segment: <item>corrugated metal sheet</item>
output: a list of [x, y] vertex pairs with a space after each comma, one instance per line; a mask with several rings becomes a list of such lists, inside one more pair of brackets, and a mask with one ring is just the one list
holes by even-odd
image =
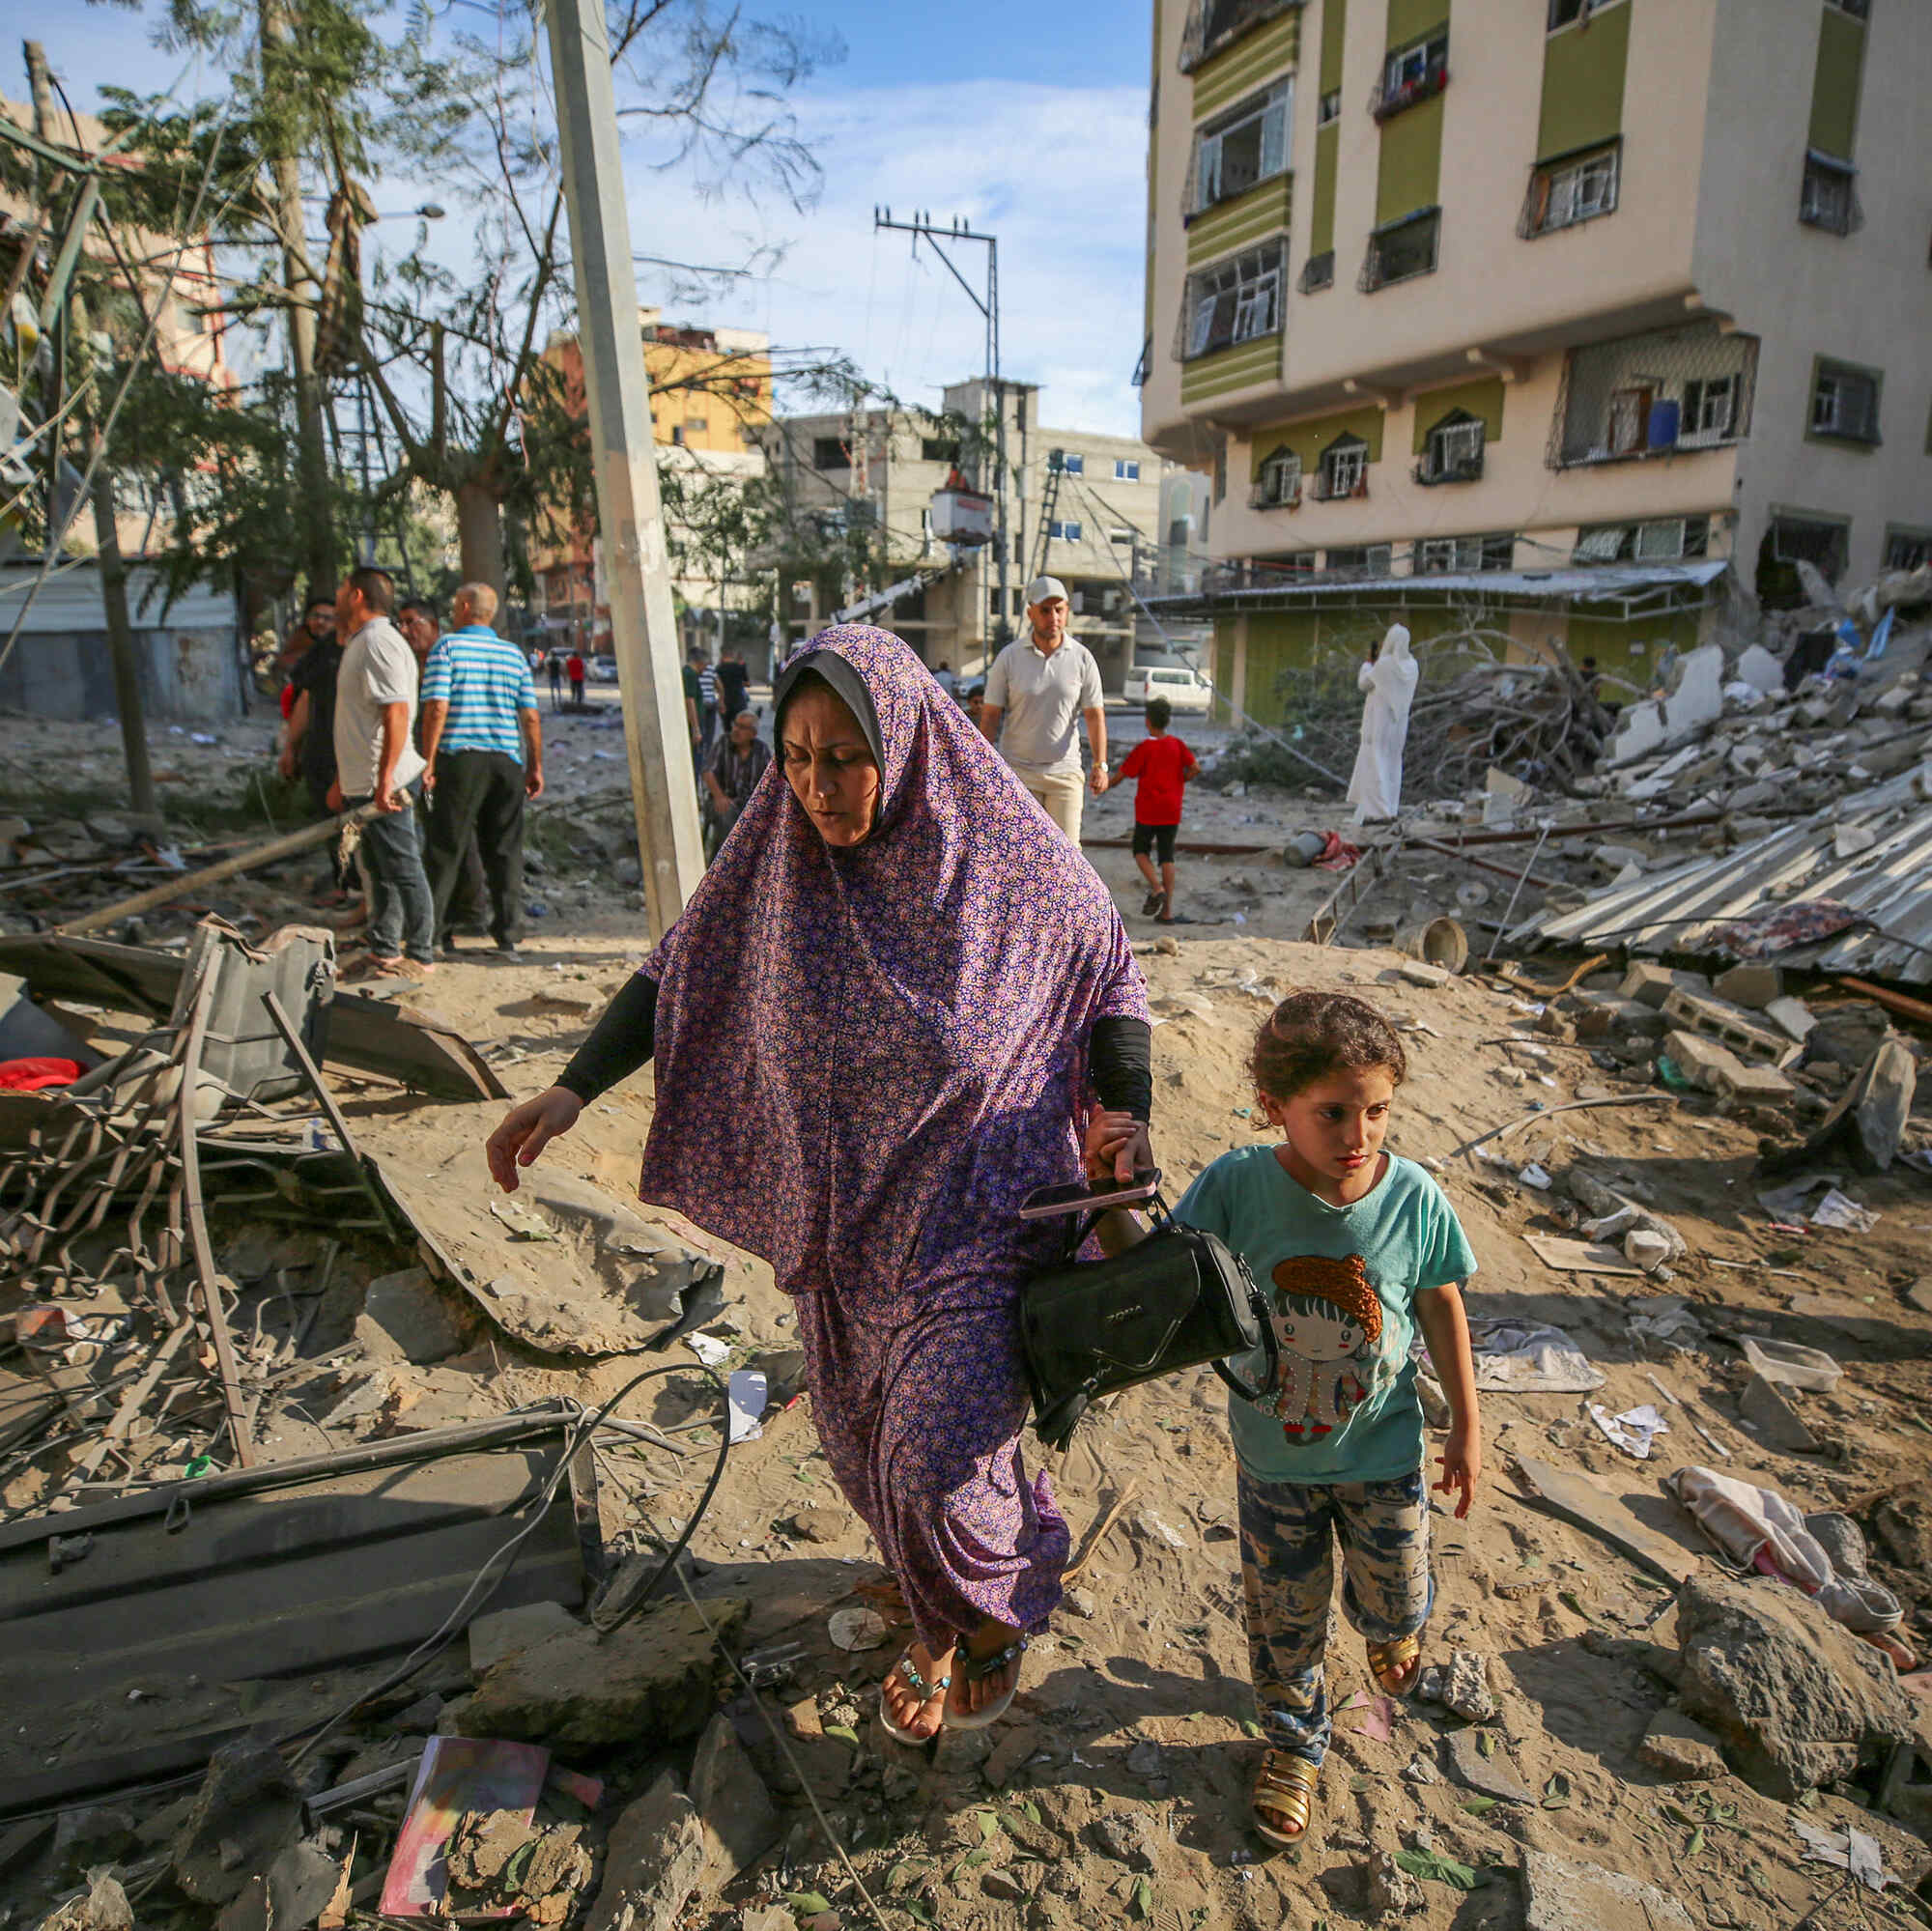
[[[1708, 950], [1715, 928], [1794, 899], [1834, 898], [1878, 929], [1856, 929], [1832, 943], [1816, 959], [1821, 968], [1918, 983], [1932, 982], [1932, 808], [1917, 795], [1909, 774], [1844, 802], [1834, 810], [1778, 829], [1729, 853], [1695, 859], [1592, 899], [1584, 908], [1539, 921], [1532, 928], [1537, 938], [1595, 950], [1627, 947], [1631, 951], [1694, 953]], [[1836, 836], [1843, 827], [1858, 827], [1877, 835], [1871, 847], [1841, 860], [1836, 854]]]
[[[172, 631], [240, 631], [240, 613], [233, 590], [198, 583], [182, 594], [162, 616], [161, 575], [151, 567], [131, 563], [128, 572], [130, 619], [136, 631], [162, 628]], [[48, 578], [27, 613], [23, 637], [101, 631], [104, 625], [99, 570], [91, 560], [59, 569]], [[40, 566], [0, 568], [0, 637], [13, 630]]]

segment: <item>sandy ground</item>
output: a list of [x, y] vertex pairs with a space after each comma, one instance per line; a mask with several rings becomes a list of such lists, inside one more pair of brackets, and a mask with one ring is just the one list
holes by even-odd
[[[1376, 1922], [1365, 1886], [1371, 1853], [1425, 1842], [1485, 1874], [1472, 1893], [1427, 1882], [1413, 1923], [1435, 1931], [1522, 1922], [1514, 1866], [1525, 1845], [1635, 1875], [1680, 1897], [1700, 1925], [1791, 1926], [1838, 1887], [1839, 1872], [1803, 1862], [1787, 1810], [1729, 1776], [1708, 1786], [1665, 1786], [1634, 1753], [1667, 1690], [1642, 1661], [1674, 1649], [1665, 1593], [1604, 1545], [1521, 1504], [1507, 1469], [1513, 1450], [1592, 1474], [1690, 1550], [1702, 1545], [1659, 1491], [1659, 1476], [1711, 1452], [1680, 1430], [1645, 1463], [1621, 1456], [1586, 1419], [1586, 1398], [1616, 1411], [1657, 1398], [1654, 1374], [1732, 1451], [1725, 1466], [1811, 1507], [1864, 1509], [1881, 1491], [1925, 1479], [1932, 1322], [1901, 1297], [1926, 1267], [1932, 1207], [1923, 1177], [1905, 1169], [1850, 1188], [1882, 1216], [1872, 1234], [1771, 1235], [1752, 1200], [1757, 1132], [1690, 1095], [1534, 1119], [1503, 1141], [1507, 1169], [1456, 1151], [1471, 1136], [1590, 1091], [1641, 1092], [1531, 1031], [1528, 1001], [1473, 978], [1429, 988], [1403, 981], [1397, 953], [1292, 943], [1333, 880], [1263, 858], [1183, 862], [1183, 907], [1201, 922], [1166, 936], [1137, 916], [1141, 889], [1125, 850], [1090, 853], [1128, 918], [1155, 1001], [1156, 1146], [1173, 1196], [1209, 1160], [1264, 1131], [1242, 1070], [1255, 1027], [1287, 988], [1348, 986], [1403, 1022], [1411, 1063], [1389, 1145], [1435, 1164], [1480, 1258], [1473, 1311], [1532, 1313], [1567, 1330], [1609, 1377], [1599, 1394], [1487, 1397], [1488, 1477], [1471, 1519], [1434, 1522], [1438, 1601], [1428, 1642], [1480, 1653], [1502, 1701], [1499, 1751], [1536, 1793], [1567, 1778], [1568, 1806], [1465, 1810], [1469, 1794], [1440, 1771], [1438, 1716], [1398, 1705], [1385, 1742], [1344, 1711], [1308, 1843], [1272, 1855], [1246, 1827], [1246, 1792], [1255, 1765], [1223, 1392], [1208, 1372], [1131, 1391], [1050, 1464], [1077, 1542], [1124, 1499], [1050, 1633], [1035, 1644], [1013, 1718], [982, 1736], [948, 1735], [931, 1753], [899, 1750], [869, 1720], [891, 1648], [845, 1656], [830, 1644], [826, 1620], [877, 1567], [865, 1531], [834, 1490], [804, 1402], [738, 1450], [695, 1543], [706, 1592], [752, 1595], [751, 1646], [802, 1642], [804, 1661], [768, 1700], [856, 1723], [860, 1746], [802, 1736], [798, 1761], [874, 1892], [959, 1931], [1150, 1919], [1165, 1928]], [[517, 1096], [546, 1085], [646, 944], [639, 911], [585, 838], [582, 803], [624, 782], [615, 730], [567, 718], [552, 725], [550, 813], [571, 825], [530, 893], [547, 906], [519, 963], [462, 957], [413, 994], [489, 1050]], [[1679, 1224], [1690, 1250], [1669, 1285], [1719, 1337], [1754, 1332], [1829, 1348], [1847, 1368], [1835, 1394], [1804, 1398], [1822, 1453], [1797, 1458], [1764, 1450], [1737, 1423], [1741, 1363], [1723, 1341], [1645, 1360], [1627, 1322], [1660, 1290], [1643, 1280], [1551, 1273], [1523, 1242], [1524, 1231], [1559, 1231], [1548, 1196], [1515, 1178], [1524, 1161], [1560, 1173], [1579, 1158]], [[390, 1427], [434, 1427], [554, 1392], [599, 1399], [636, 1372], [628, 1357], [573, 1366], [484, 1328], [469, 1351], [432, 1369], [403, 1369]], [[810, 1820], [793, 1768], [760, 1741], [755, 1758], [791, 1811], [784, 1854], [685, 1921], [721, 1929], [780, 1893], [822, 1890], [852, 1925], [862, 1914]], [[424, 1106], [354, 1079], [337, 1082], [351, 1124], [375, 1150], [435, 1172], [491, 1128], [501, 1106]], [[710, 1461], [645, 1449], [603, 1456], [605, 1531], [681, 1524]], [[623, 1200], [651, 1110], [647, 1075], [606, 1096], [548, 1157]], [[792, 1316], [763, 1267], [673, 1227], [730, 1264], [726, 1337], [738, 1361], [791, 1345]], [[1203, 838], [1277, 845], [1288, 829], [1334, 824], [1330, 811], [1291, 796], [1196, 796], [1188, 828]], [[1841, 1796], [1824, 1797], [1810, 1818], [1867, 1829], [1909, 1884], [1927, 1866], [1926, 1845]], [[99, 730], [10, 724], [7, 762], [112, 757]], [[1891, 1568], [1879, 1548], [1874, 1573], [1908, 1600], [1907, 1638], [1932, 1647], [1932, 1576]], [[649, 1398], [643, 1411], [662, 1425], [696, 1417], [712, 1398], [696, 1376]], [[1331, 1649], [1333, 1704], [1371, 1687], [1357, 1640], [1343, 1631]], [[315, 1336], [319, 1381], [348, 1373], [346, 1303]], [[1132, 807], [1124, 791], [1091, 807], [1090, 836], [1124, 836]], [[234, 908], [276, 922], [295, 908], [254, 882], [234, 892]], [[263, 751], [253, 726], [219, 747], [239, 770]], [[316, 1432], [292, 1418], [273, 1453], [313, 1452]], [[1850, 1924], [1861, 1909], [1841, 1893], [1806, 1923]]]

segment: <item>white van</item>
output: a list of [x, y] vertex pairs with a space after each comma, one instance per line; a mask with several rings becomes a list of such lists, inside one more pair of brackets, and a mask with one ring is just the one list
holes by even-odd
[[1208, 713], [1212, 701], [1212, 685], [1199, 672], [1183, 666], [1156, 666], [1134, 667], [1128, 671], [1123, 688], [1123, 700], [1130, 705], [1144, 706], [1151, 697], [1165, 697], [1176, 712]]

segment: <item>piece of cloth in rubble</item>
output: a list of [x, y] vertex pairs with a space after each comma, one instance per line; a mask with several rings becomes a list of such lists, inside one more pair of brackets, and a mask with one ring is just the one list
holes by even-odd
[[[1755, 1568], [1810, 1595], [1832, 1617], [1859, 1634], [1880, 1633], [1898, 1628], [1903, 1610], [1896, 1597], [1861, 1574], [1853, 1574], [1849, 1542], [1842, 1545], [1848, 1557], [1845, 1573], [1840, 1573], [1803, 1514], [1781, 1494], [1694, 1464], [1674, 1471], [1665, 1484], [1693, 1518], [1712, 1544], [1741, 1570]], [[1829, 1528], [1834, 1539], [1842, 1534], [1835, 1519]]]
[[1146, 987], [1112, 898], [1085, 860], [1045, 820], [1011, 771], [895, 635], [867, 626], [838, 626], [810, 639], [790, 666], [822, 664], [835, 687], [861, 679], [881, 746], [880, 804], [874, 832], [852, 848], [827, 845], [776, 764], [753, 790], [735, 832], [643, 970], [660, 983], [655, 1014], [656, 1106], [639, 1193], [772, 1264], [779, 1288], [797, 1296], [815, 1416], [832, 1463], [899, 1579], [922, 1639], [936, 1646], [987, 1616], [1037, 1629], [1057, 1603], [1068, 1534], [1045, 1484], [1024, 1479], [1016, 1441], [1028, 1403], [1016, 1330], [1021, 1283], [1061, 1256], [1065, 1225], [1017, 1219], [1029, 1190], [1080, 1178], [1080, 1128], [1092, 1096], [1088, 1039], [1097, 1018], [1148, 1019]]
[[[1484, 1318], [1471, 1315], [1467, 1320], [1478, 1390], [1501, 1392], [1590, 1392], [1604, 1385], [1605, 1377], [1565, 1331], [1530, 1320], [1517, 1317]], [[1419, 1359], [1427, 1345], [1418, 1333], [1410, 1349]]]
[[1791, 900], [1712, 928], [1707, 941], [1710, 951], [1743, 961], [1767, 960], [1804, 945], [1818, 943], [1863, 922], [1862, 916], [1833, 898]]
[[1410, 634], [1403, 624], [1390, 625], [1376, 662], [1363, 664], [1358, 672], [1358, 687], [1366, 694], [1358, 753], [1346, 796], [1355, 807], [1356, 824], [1396, 818], [1400, 809], [1404, 753], [1410, 710], [1419, 676], [1419, 667], [1409, 650]]

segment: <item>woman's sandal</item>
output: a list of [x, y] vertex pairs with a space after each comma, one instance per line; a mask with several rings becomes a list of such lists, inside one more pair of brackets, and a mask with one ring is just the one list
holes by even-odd
[[956, 1713], [949, 1703], [945, 1717], [946, 1726], [958, 1730], [977, 1730], [990, 1726], [1007, 1713], [1016, 1695], [1019, 1685], [1018, 1662], [1028, 1649], [1028, 1639], [1022, 1634], [984, 1659], [973, 1659], [963, 1638], [956, 1651], [954, 1666], [963, 1682], [970, 1685], [994, 1676], [1009, 1664], [1014, 1665], [1013, 1681], [1005, 1693], [980, 1709], [964, 1714]]
[[[1370, 1669], [1380, 1689], [1388, 1695], [1405, 1699], [1414, 1691], [1420, 1677], [1421, 1641], [1419, 1634], [1411, 1633], [1383, 1642], [1368, 1642], [1367, 1657]], [[1401, 1679], [1399, 1687], [1386, 1680], [1392, 1676]]]
[[879, 1714], [883, 1727], [895, 1742], [920, 1748], [931, 1742], [945, 1722], [943, 1706], [941, 1718], [931, 1732], [922, 1733], [900, 1726], [893, 1718], [886, 1690], [894, 1674], [900, 1675], [913, 1692], [919, 1697], [922, 1709], [936, 1697], [944, 1698], [952, 1681], [950, 1672], [929, 1685], [914, 1662], [910, 1650], [902, 1654], [882, 1684]]
[[[1251, 1801], [1251, 1819], [1257, 1832], [1271, 1843], [1292, 1848], [1303, 1841], [1309, 1825], [1320, 1768], [1299, 1755], [1270, 1748], [1265, 1754], [1254, 1785]], [[1294, 1828], [1286, 1831], [1267, 1820], [1276, 1816], [1289, 1819]]]

